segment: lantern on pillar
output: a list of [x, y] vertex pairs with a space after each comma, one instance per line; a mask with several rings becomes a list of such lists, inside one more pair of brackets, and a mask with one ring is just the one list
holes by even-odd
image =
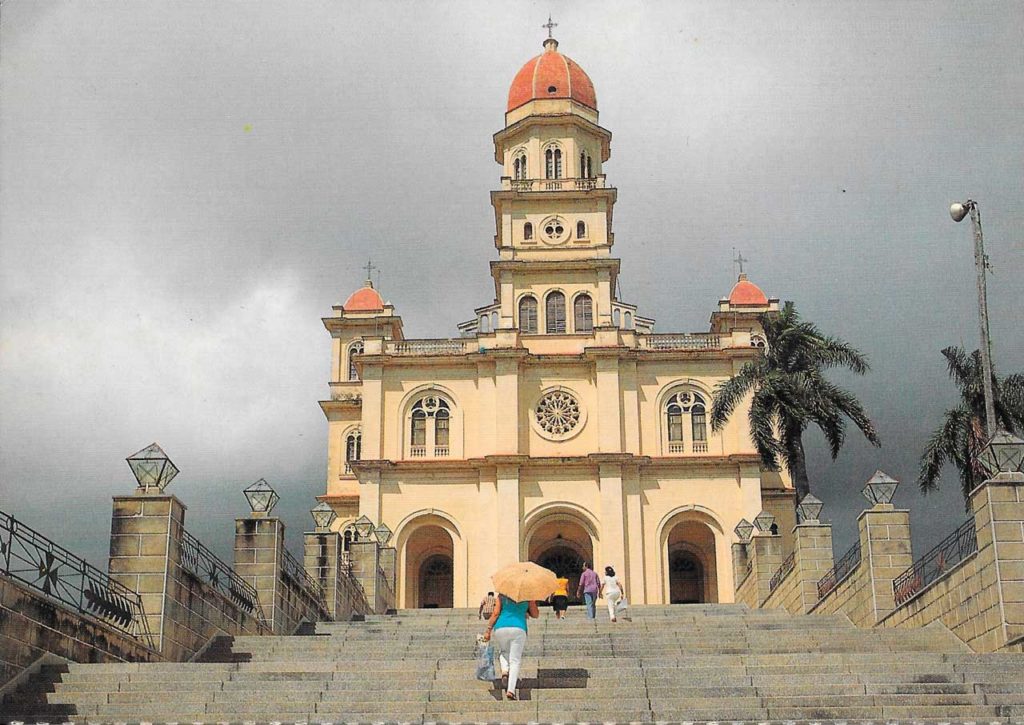
[[279, 496], [273, 488], [267, 483], [265, 479], [261, 478], [242, 491], [245, 496], [254, 515], [264, 516], [270, 513], [279, 501]]
[[332, 507], [325, 502], [322, 502], [309, 511], [317, 529], [326, 531], [337, 517]]
[[366, 540], [374, 529], [374, 523], [364, 514], [355, 521], [353, 525], [361, 541]]
[[868, 480], [862, 491], [862, 495], [873, 505], [886, 504], [890, 504], [899, 485], [899, 481], [880, 470], [876, 470], [875, 474]]
[[375, 536], [380, 546], [385, 547], [392, 537], [392, 531], [382, 522], [374, 531]]
[[773, 533], [772, 528], [775, 523], [775, 516], [766, 511], [762, 511], [755, 517], [754, 524], [760, 533]]
[[823, 505], [822, 501], [812, 494], [807, 493], [796, 507], [798, 523], [803, 523], [813, 521], [818, 521]]
[[160, 446], [155, 442], [133, 454], [126, 459], [138, 483], [139, 488], [146, 492], [155, 491], [161, 493], [179, 472], [178, 468], [174, 465]]
[[1004, 430], [999, 430], [987, 443], [978, 456], [978, 461], [991, 478], [1001, 473], [1024, 472], [1024, 440]]
[[745, 544], [749, 542], [755, 526], [744, 518], [742, 518], [733, 530], [741, 543]]

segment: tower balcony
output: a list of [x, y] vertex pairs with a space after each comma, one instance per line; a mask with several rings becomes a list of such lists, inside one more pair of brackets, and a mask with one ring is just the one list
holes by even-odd
[[531, 192], [554, 191], [568, 191], [602, 189], [606, 188], [606, 175], [602, 174], [594, 177], [547, 179], [513, 179], [509, 177], [501, 177], [502, 191]]

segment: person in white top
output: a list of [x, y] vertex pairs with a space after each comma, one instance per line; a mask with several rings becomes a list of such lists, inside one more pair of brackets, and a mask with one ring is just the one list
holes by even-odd
[[615, 570], [610, 566], [605, 566], [605, 576], [602, 582], [600, 593], [605, 597], [611, 622], [616, 622], [616, 607], [623, 595], [622, 590], [622, 586], [615, 573]]

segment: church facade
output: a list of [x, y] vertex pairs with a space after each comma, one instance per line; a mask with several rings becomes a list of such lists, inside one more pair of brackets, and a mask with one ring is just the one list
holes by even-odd
[[329, 423], [327, 491], [321, 496], [339, 514], [334, 526], [349, 539], [358, 536], [351, 523], [361, 515], [392, 530], [397, 554], [397, 605], [402, 608], [474, 606], [490, 587], [489, 574], [507, 563], [530, 559], [576, 581], [583, 562], [615, 566], [633, 603], [732, 602], [734, 579], [731, 551], [736, 523], [769, 511], [787, 540], [794, 523], [794, 493], [786, 474], [762, 469], [748, 431], [746, 406], [719, 432], [710, 430], [712, 389], [759, 353], [763, 341], [756, 317], [779, 306], [744, 276], [713, 309], [707, 333], [654, 333], [654, 321], [616, 294], [620, 263], [612, 255], [615, 188], [607, 183], [603, 165], [611, 158], [611, 133], [599, 125], [596, 95], [588, 75], [549, 38], [542, 53], [522, 66], [510, 88], [504, 128], [494, 135], [494, 159], [502, 168], [500, 187], [492, 192], [497, 257], [490, 265], [496, 295], [447, 339], [407, 338], [399, 314], [368, 282], [322, 321], [332, 337], [330, 397], [320, 403]]

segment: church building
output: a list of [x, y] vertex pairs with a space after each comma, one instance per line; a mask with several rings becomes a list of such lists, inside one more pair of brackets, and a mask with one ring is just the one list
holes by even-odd
[[794, 521], [794, 491], [785, 472], [763, 470], [748, 431], [747, 407], [742, 405], [722, 431], [712, 432], [709, 420], [713, 389], [754, 357], [765, 344], [756, 318], [779, 305], [742, 274], [728, 296], [712, 307], [708, 332], [655, 334], [653, 317], [617, 295], [620, 260], [612, 256], [615, 192], [603, 167], [610, 160], [612, 132], [600, 126], [595, 88], [587, 74], [548, 37], [542, 53], [528, 61], [511, 80], [504, 127], [494, 135], [494, 161], [502, 167], [499, 187], [492, 191], [497, 256], [490, 264], [495, 297], [458, 326], [459, 336], [445, 339], [408, 338], [396, 310], [368, 281], [323, 321], [332, 338], [330, 397], [320, 404], [330, 424], [325, 500], [339, 516], [334, 525], [349, 540], [358, 535], [351, 523], [360, 515], [391, 530], [397, 558], [397, 607], [474, 607], [490, 587], [490, 573], [512, 561], [532, 560], [570, 578], [574, 590], [583, 562], [616, 568], [632, 603], [733, 602], [734, 578], [731, 548], [737, 523], [766, 511], [775, 516], [787, 550]]

